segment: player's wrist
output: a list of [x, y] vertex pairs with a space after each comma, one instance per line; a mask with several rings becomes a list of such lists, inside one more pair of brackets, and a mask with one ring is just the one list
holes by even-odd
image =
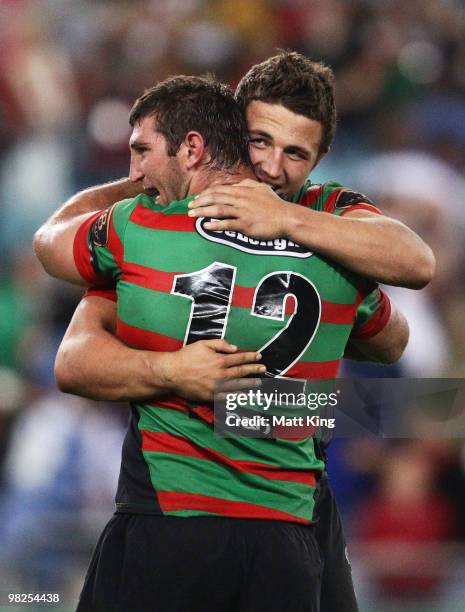
[[[305, 208], [299, 204], [291, 203], [286, 204], [285, 227], [285, 231], [284, 238], [298, 242], [304, 234], [306, 241], [309, 241], [311, 236], [316, 235], [318, 218], [315, 216], [321, 214], [316, 211]], [[306, 246], [310, 246], [308, 243]]]
[[178, 379], [180, 368], [178, 361], [178, 352], [169, 352], [165, 353], [153, 353], [149, 354], [148, 364], [150, 380], [155, 390], [161, 390], [167, 393], [176, 393], [179, 385]]

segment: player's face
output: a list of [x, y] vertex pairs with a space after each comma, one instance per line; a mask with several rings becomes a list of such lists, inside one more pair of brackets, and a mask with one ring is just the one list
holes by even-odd
[[167, 143], [165, 138], [161, 133], [156, 131], [156, 121], [152, 115], [144, 118], [135, 124], [129, 143], [131, 155], [130, 166], [130, 180], [135, 181], [141, 181], [145, 190], [159, 192], [161, 201], [168, 203], [173, 200], [181, 199], [181, 194], [184, 183], [178, 161], [176, 157], [172, 157], [167, 154]]
[[322, 125], [318, 122], [292, 112], [279, 104], [270, 104], [259, 101], [252, 101], [246, 109], [246, 113], [250, 139], [249, 152], [257, 178], [273, 187], [279, 194], [290, 197], [301, 188], [308, 175], [322, 157], [319, 152], [320, 145], [323, 133]]

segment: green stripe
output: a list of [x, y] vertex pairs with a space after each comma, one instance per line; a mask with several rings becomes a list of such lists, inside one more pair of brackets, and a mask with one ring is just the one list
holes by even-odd
[[323, 210], [327, 200], [334, 191], [338, 189], [342, 188], [342, 185], [337, 182], [333, 181], [334, 182], [329, 182], [324, 184], [322, 192], [318, 199], [318, 203], [317, 205], [320, 210]]
[[300, 359], [301, 361], [316, 362], [334, 361], [343, 357], [345, 346], [353, 326], [333, 323], [323, 323], [319, 324], [318, 332], [308, 348], [304, 353]]
[[121, 320], [130, 325], [153, 332], [159, 333], [180, 340], [184, 340], [186, 330], [193, 301], [178, 295], [173, 295], [156, 291], [135, 285], [125, 281], [119, 283], [118, 302], [118, 313]]
[[368, 294], [360, 304], [357, 310], [355, 324], [358, 327], [365, 324], [378, 308], [380, 303], [379, 301], [380, 295], [378, 288], [375, 289], [375, 290]]
[[113, 209], [112, 218], [113, 227], [122, 242], [124, 239], [125, 231], [129, 218], [137, 204], [143, 201], [147, 197], [142, 194], [135, 198], [123, 200], [117, 203]]
[[218, 513], [214, 512], [208, 512], [204, 510], [181, 510], [169, 511], [163, 510], [163, 514], [167, 516], [192, 517], [199, 516], [223, 516]]
[[[352, 303], [356, 298], [358, 291], [353, 275], [345, 271], [323, 258], [313, 256], [305, 260], [289, 257], [261, 255], [255, 256], [227, 246], [211, 242], [205, 245], [205, 240], [196, 233], [186, 232], [160, 231], [129, 224], [127, 232], [131, 234], [130, 239], [126, 235], [125, 248], [125, 261], [165, 272], [190, 273], [199, 271], [209, 266], [215, 261], [234, 266], [236, 270], [235, 284], [245, 287], [255, 288], [264, 277], [277, 271], [296, 272], [309, 278], [317, 288], [322, 300], [338, 303]], [[173, 250], [175, 244], [175, 254]]]
[[184, 492], [215, 497], [231, 501], [246, 502], [279, 510], [305, 518], [311, 518], [311, 498], [313, 494], [314, 488], [299, 483], [283, 481], [274, 481], [255, 475], [234, 470], [228, 466], [211, 461], [177, 455], [163, 453], [143, 452], [149, 468], [152, 482], [156, 490], [165, 491]]
[[324, 468], [324, 464], [313, 456], [313, 439], [299, 440], [278, 440], [259, 438], [237, 437], [224, 438], [217, 435], [209, 424], [197, 418], [191, 418], [188, 414], [178, 411], [165, 408], [139, 405], [140, 418], [139, 423], [139, 429], [157, 432], [165, 432], [170, 434], [187, 438], [195, 444], [203, 448], [209, 448], [228, 457], [233, 460], [253, 461], [292, 470], [320, 470]]
[[96, 263], [96, 266], [99, 272], [104, 276], [110, 277], [114, 279], [118, 279], [120, 275], [120, 270], [116, 263], [116, 262], [112, 253], [107, 247], [103, 247], [92, 244], [91, 246], [92, 252], [92, 257]]
[[[122, 321], [131, 325], [183, 341], [190, 316], [192, 301], [181, 296], [168, 294], [140, 287], [123, 281], [119, 283], [118, 295], [119, 303], [119, 316]], [[257, 350], [283, 329], [289, 317], [285, 317], [285, 321], [276, 320], [253, 316], [247, 308], [231, 307], [228, 316], [225, 339], [239, 346], [244, 350]], [[331, 361], [341, 358], [352, 326], [334, 323], [320, 323], [316, 336], [302, 357], [303, 361]]]

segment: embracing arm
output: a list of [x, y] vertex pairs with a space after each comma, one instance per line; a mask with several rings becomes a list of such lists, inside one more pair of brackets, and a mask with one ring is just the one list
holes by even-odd
[[[258, 362], [262, 355], [255, 352], [238, 353], [237, 348], [223, 340], [209, 340], [196, 342], [175, 352], [154, 352], [130, 348], [115, 337], [116, 303], [103, 297], [90, 296], [83, 299], [76, 310], [58, 351], [55, 364], [55, 374], [58, 386], [62, 391], [84, 396], [92, 399], [114, 401], [139, 401], [155, 398], [168, 393], [174, 393], [192, 401], [212, 401], [216, 383], [220, 381], [261, 374], [266, 368]], [[247, 385], [251, 384], [251, 380], [247, 378]]]
[[400, 221], [365, 210], [352, 210], [341, 216], [316, 211], [300, 205], [285, 202], [267, 186], [247, 179], [236, 185], [219, 185], [204, 191], [190, 204], [191, 216], [207, 216], [216, 220], [204, 226], [212, 230], [231, 230], [240, 232], [257, 239], [287, 238], [335, 261], [349, 270], [382, 283], [419, 289], [429, 283], [434, 273], [435, 259], [430, 247], [416, 234]]
[[78, 193], [72, 197], [49, 218], [35, 233], [33, 244], [36, 255], [46, 271], [51, 275], [76, 284], [86, 284], [76, 269], [73, 254], [74, 237], [78, 228], [91, 214], [109, 207], [117, 201], [127, 198], [134, 197], [143, 191], [141, 184], [131, 182], [128, 178], [117, 181], [100, 186], [87, 189]]
[[285, 216], [284, 235], [297, 243], [308, 247], [360, 275], [372, 278], [382, 283], [420, 289], [427, 285], [433, 277], [435, 262], [431, 249], [421, 238], [401, 222], [394, 219], [364, 210], [355, 210], [341, 216], [322, 213], [296, 205], [289, 205]]
[[344, 357], [361, 361], [372, 361], [387, 364], [392, 364], [400, 359], [407, 345], [409, 337], [409, 327], [406, 319], [404, 316], [391, 301], [391, 308], [389, 320], [383, 329], [375, 335], [365, 339], [351, 337], [347, 346]]

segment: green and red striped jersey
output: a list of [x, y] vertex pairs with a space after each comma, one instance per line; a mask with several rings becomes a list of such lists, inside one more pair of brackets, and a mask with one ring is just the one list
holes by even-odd
[[[107, 211], [99, 212], [80, 227], [75, 242], [75, 261], [82, 275], [89, 283], [115, 281], [117, 294], [117, 336], [130, 346], [157, 351], [173, 351], [199, 339], [223, 338], [245, 350], [261, 350], [269, 374], [300, 378], [335, 378], [354, 324], [362, 335], [378, 333], [389, 317], [389, 308], [374, 284], [360, 278], [287, 239], [255, 240], [236, 232], [213, 232], [204, 227], [205, 219], [191, 219], [187, 214], [190, 198], [161, 206], [142, 194], [134, 199], [120, 202]], [[231, 517], [266, 518], [306, 523], [311, 522], [316, 475], [325, 465], [316, 457], [312, 437], [297, 440], [252, 438], [236, 436], [222, 438], [214, 433], [212, 406], [194, 406], [175, 396], [152, 402], [132, 404], [130, 426], [124, 443], [121, 472], [116, 501], [118, 511], [153, 513], [180, 516], [215, 515]], [[323, 197], [332, 197], [334, 187]]]

